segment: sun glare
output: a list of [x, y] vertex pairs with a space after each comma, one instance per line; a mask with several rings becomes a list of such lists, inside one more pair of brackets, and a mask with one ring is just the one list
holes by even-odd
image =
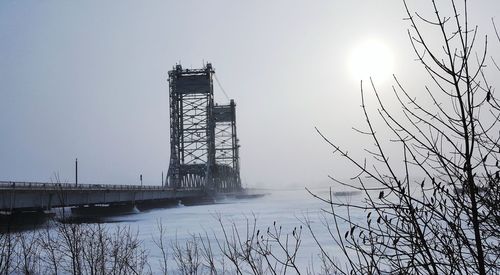
[[370, 77], [373, 79], [374, 83], [381, 83], [389, 79], [393, 73], [393, 55], [390, 49], [382, 42], [375, 40], [366, 40], [353, 48], [348, 61], [351, 73], [354, 79], [359, 81], [360, 80], [368, 81]]

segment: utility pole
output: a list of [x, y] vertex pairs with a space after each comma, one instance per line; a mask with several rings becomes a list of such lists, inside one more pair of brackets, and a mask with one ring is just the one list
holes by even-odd
[[75, 186], [78, 186], [78, 160], [76, 157], [75, 162]]
[[162, 170], [162, 180], [161, 185], [163, 188], [164, 184], [164, 174]]
[[143, 177], [141, 173], [140, 176], [141, 188], [143, 185]]

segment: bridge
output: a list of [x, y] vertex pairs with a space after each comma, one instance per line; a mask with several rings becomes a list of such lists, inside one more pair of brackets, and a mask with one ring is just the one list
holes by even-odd
[[60, 183], [22, 182], [18, 182], [0, 181], [0, 211], [6, 212], [25, 211], [48, 210], [59, 207], [89, 206], [102, 205], [112, 206], [121, 205], [138, 205], [146, 203], [176, 203], [179, 201], [187, 201], [200, 200], [210, 194], [200, 188], [190, 188], [176, 189], [167, 187], [155, 186], [119, 185]]
[[114, 185], [94, 184], [78, 184], [78, 170], [75, 171], [75, 183], [49, 183], [0, 181], [0, 211], [6, 212], [40, 210], [47, 210], [58, 207], [77, 207], [99, 205], [131, 205], [160, 202], [193, 201], [200, 200], [218, 193], [239, 192], [241, 188], [239, 161], [239, 142], [236, 132], [236, 105], [233, 99], [226, 106], [214, 103], [214, 94], [213, 79], [215, 72], [211, 64], [207, 63], [202, 69], [183, 69], [181, 65], [176, 65], [169, 73], [170, 141], [170, 162], [166, 181], [160, 186]]

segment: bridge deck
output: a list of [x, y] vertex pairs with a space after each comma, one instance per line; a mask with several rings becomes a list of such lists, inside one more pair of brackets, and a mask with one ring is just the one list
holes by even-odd
[[120, 185], [94, 184], [80, 184], [31, 182], [22, 182], [0, 181], [0, 211], [33, 210], [43, 210], [57, 207], [78, 206], [101, 204], [131, 204], [152, 201], [173, 200], [192, 199], [204, 197], [208, 194], [202, 188], [188, 188], [178, 189], [156, 186]]

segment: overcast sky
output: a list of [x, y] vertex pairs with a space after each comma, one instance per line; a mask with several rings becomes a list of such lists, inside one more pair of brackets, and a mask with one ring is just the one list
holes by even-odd
[[[213, 64], [218, 78], [229, 96], [236, 100], [238, 133], [241, 145], [241, 171], [244, 184], [250, 186], [302, 186], [328, 183], [328, 175], [353, 175], [314, 130], [316, 126], [338, 143], [355, 152], [367, 144], [350, 127], [364, 125], [360, 108], [359, 81], [352, 73], [353, 51], [367, 41], [378, 41], [388, 53], [393, 65], [383, 68], [398, 75], [406, 86], [418, 94], [426, 81], [411, 49], [406, 32], [408, 27], [402, 2], [397, 0], [345, 1], [123, 1], [0, 1], [0, 180], [47, 181], [57, 172], [63, 180], [74, 181], [74, 158], [79, 157], [79, 182], [94, 183], [133, 184], [139, 183], [139, 174], [143, 174], [145, 184], [161, 184], [161, 171], [167, 172], [169, 160], [169, 122], [167, 73], [177, 62], [188, 68], [198, 68], [208, 61]], [[472, 23], [480, 25], [483, 35], [492, 31], [491, 18], [500, 14], [500, 1], [482, 0], [471, 3], [470, 11]], [[423, 10], [431, 1], [409, 1], [412, 7]], [[227, 101], [220, 88], [215, 86], [216, 100], [221, 103]], [[378, 83], [381, 90], [388, 89], [392, 82], [385, 80]]]

